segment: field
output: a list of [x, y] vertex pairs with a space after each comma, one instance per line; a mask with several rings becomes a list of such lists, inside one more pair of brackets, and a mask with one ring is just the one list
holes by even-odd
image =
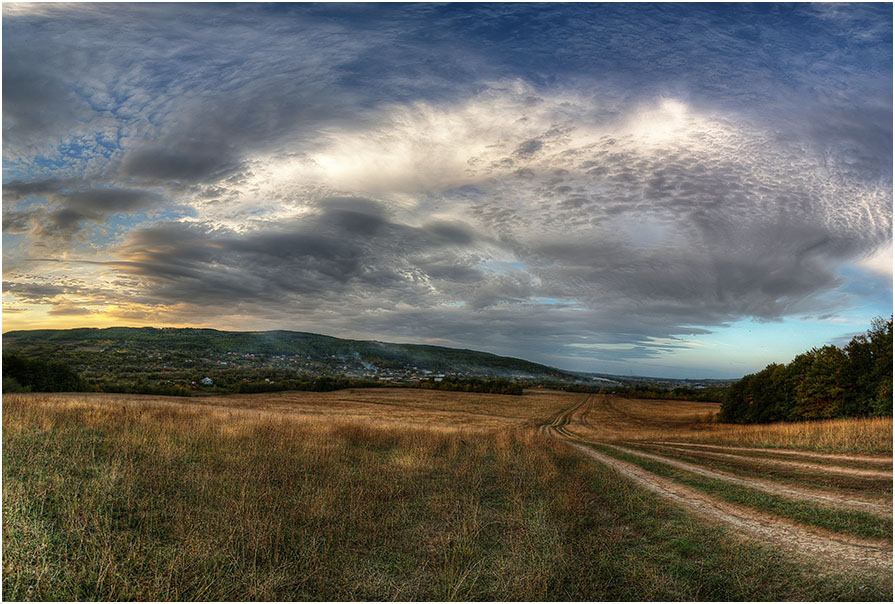
[[712, 423], [718, 405], [530, 391], [521, 397], [396, 389], [374, 389], [185, 399], [128, 395], [6, 395], [3, 401], [3, 590], [9, 600], [892, 600], [892, 420], [860, 420], [755, 428]]

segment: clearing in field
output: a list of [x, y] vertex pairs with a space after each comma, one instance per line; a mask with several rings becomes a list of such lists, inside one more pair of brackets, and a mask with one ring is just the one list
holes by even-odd
[[520, 397], [401, 389], [361, 389], [327, 393], [286, 393], [189, 399], [124, 395], [13, 395], [3, 397], [3, 587], [7, 599], [401, 600], [890, 600], [892, 593], [892, 496], [891, 419], [762, 427], [723, 426], [711, 422], [718, 405], [532, 391]]

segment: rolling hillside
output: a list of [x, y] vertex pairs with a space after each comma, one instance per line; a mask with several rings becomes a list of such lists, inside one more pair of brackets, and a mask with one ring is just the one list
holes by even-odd
[[155, 367], [164, 371], [224, 367], [276, 368], [322, 374], [402, 374], [413, 372], [449, 373], [470, 377], [575, 378], [570, 374], [554, 368], [523, 360], [473, 350], [424, 345], [404, 344], [342, 339], [318, 334], [287, 331], [241, 332], [186, 328], [117, 328], [89, 329], [12, 331], [3, 334], [4, 352], [30, 357], [52, 358], [65, 361], [88, 373], [117, 369], [131, 371]]

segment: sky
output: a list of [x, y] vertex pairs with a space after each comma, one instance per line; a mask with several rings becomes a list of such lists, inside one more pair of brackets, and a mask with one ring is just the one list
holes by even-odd
[[133, 326], [192, 326], [239, 330], [287, 329], [354, 338], [468, 347], [575, 370], [670, 377], [739, 377], [828, 342], [840, 345], [892, 311], [892, 6], [888, 4], [2, 4], [3, 329]]

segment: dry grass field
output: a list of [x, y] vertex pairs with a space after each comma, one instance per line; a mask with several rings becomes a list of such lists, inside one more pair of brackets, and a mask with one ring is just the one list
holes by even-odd
[[742, 425], [717, 423], [715, 419], [721, 405], [717, 403], [632, 399], [613, 396], [592, 396], [572, 414], [571, 419], [579, 435], [600, 440], [651, 440], [660, 439], [747, 447], [793, 449], [833, 453], [877, 454], [891, 456], [893, 441], [893, 421], [891, 417], [858, 418], [786, 423]]
[[57, 407], [67, 408], [88, 407], [141, 407], [163, 406], [189, 413], [211, 414], [243, 421], [247, 418], [278, 417], [314, 421], [339, 421], [388, 426], [394, 429], [417, 427], [439, 430], [491, 431], [497, 428], [535, 426], [547, 417], [567, 407], [576, 396], [565, 392], [541, 390], [530, 391], [524, 397], [402, 388], [360, 388], [328, 392], [282, 392], [258, 394], [198, 397], [192, 398], [119, 394], [45, 394], [22, 398], [8, 396], [10, 400], [40, 400]]
[[[891, 422], [755, 429], [711, 424], [716, 405], [530, 391], [521, 397], [396, 389], [360, 389], [328, 393], [289, 393], [189, 399], [124, 395], [7, 395], [3, 401], [3, 590], [7, 600], [888, 600], [892, 599]], [[830, 437], [835, 432], [865, 431], [860, 444], [851, 436]]]

